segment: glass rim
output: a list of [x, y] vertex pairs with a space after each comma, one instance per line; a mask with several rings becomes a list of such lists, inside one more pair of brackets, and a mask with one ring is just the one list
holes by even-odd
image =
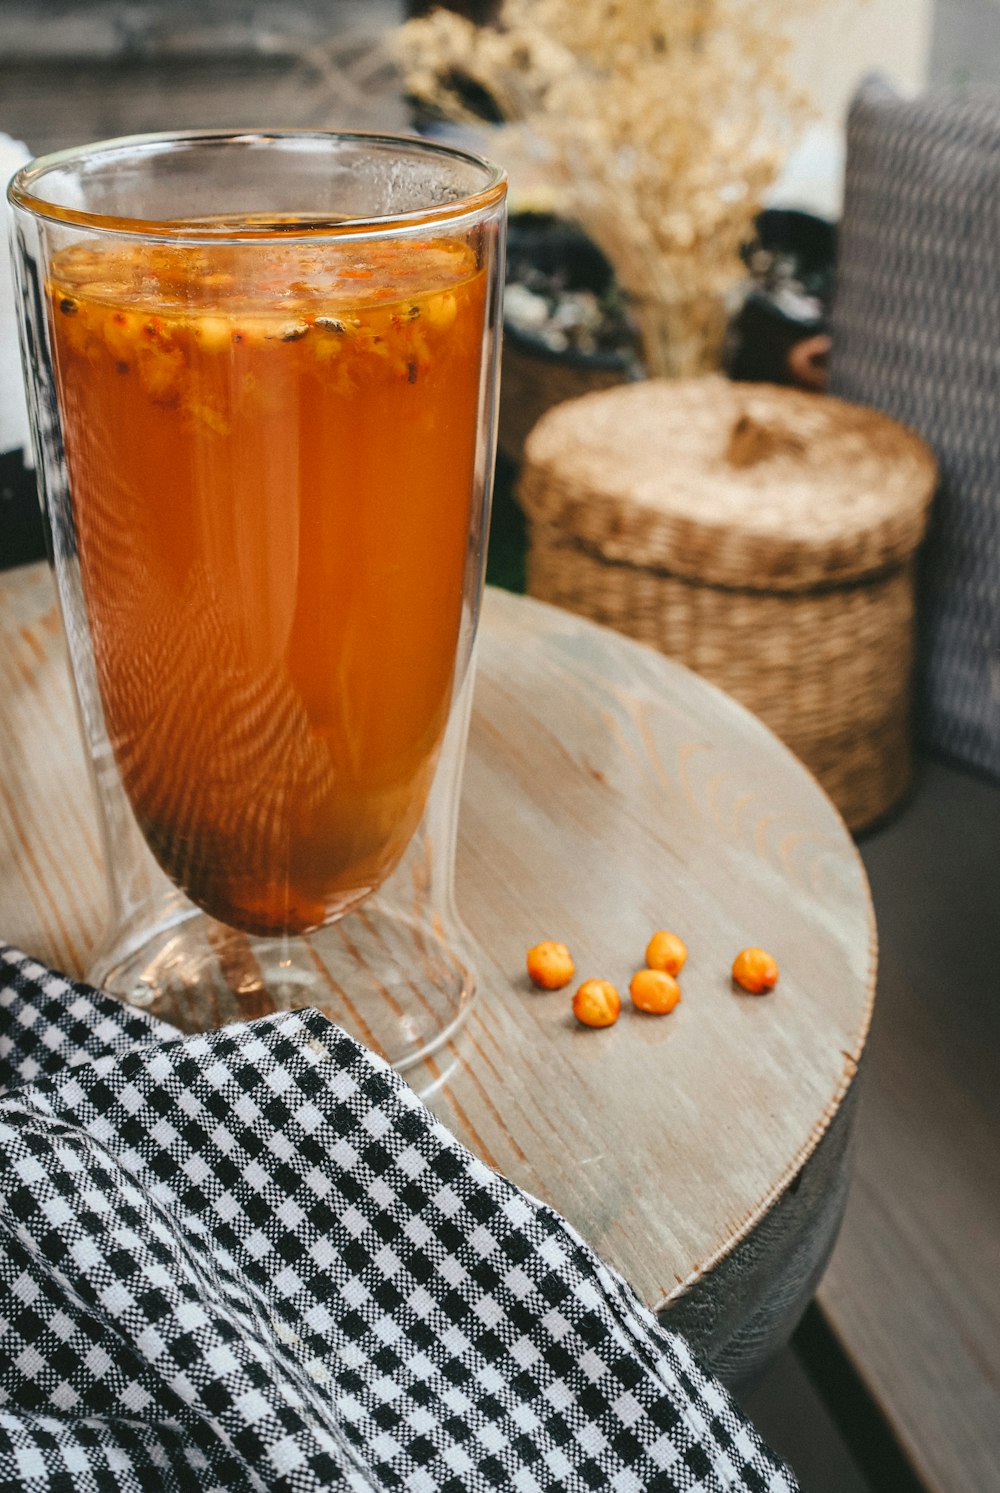
[[[19, 169], [9, 182], [6, 195], [12, 206], [46, 221], [108, 234], [194, 243], [226, 243], [274, 239], [340, 238], [393, 232], [467, 218], [501, 203], [507, 192], [507, 172], [487, 158], [457, 145], [403, 133], [297, 128], [223, 129], [152, 132], [105, 139], [38, 156]], [[320, 216], [291, 222], [279, 215], [235, 228], [231, 222], [214, 224], [196, 219], [149, 219], [92, 212], [51, 202], [34, 189], [47, 173], [93, 157], [146, 150], [150, 154], [173, 145], [261, 144], [280, 141], [338, 141], [388, 148], [404, 146], [411, 152], [454, 159], [479, 168], [486, 176], [482, 188], [456, 200], [402, 213], [337, 219]]]

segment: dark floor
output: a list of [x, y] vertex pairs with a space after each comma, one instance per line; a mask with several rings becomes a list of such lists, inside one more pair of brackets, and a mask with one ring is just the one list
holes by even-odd
[[742, 1406], [774, 1450], [782, 1456], [798, 1477], [804, 1493], [897, 1493], [889, 1488], [879, 1488], [862, 1473], [824, 1403], [812, 1385], [793, 1348], [788, 1346], [779, 1356], [759, 1386], [743, 1397]]

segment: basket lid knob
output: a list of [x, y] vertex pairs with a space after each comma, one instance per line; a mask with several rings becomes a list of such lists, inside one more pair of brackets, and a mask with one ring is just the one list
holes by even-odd
[[732, 425], [725, 453], [725, 460], [730, 466], [740, 469], [756, 465], [778, 454], [800, 455], [804, 449], [804, 444], [800, 436], [783, 424], [760, 420], [747, 410], [740, 414]]

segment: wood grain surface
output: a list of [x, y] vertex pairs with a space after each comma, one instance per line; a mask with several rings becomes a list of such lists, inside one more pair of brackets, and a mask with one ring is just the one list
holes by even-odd
[[[480, 947], [481, 995], [461, 1035], [437, 1060], [434, 1109], [476, 1153], [562, 1212], [656, 1309], [667, 1305], [752, 1233], [804, 1166], [833, 1119], [855, 1075], [871, 1016], [875, 970], [874, 930], [864, 870], [842, 823], [808, 774], [762, 725], [725, 696], [660, 655], [553, 608], [493, 591], [485, 602], [474, 716], [464, 786], [458, 872], [459, 905]], [[75, 719], [52, 583], [45, 567], [33, 565], [0, 578], [0, 937], [74, 974], [84, 970], [100, 929], [104, 898], [98, 835]], [[668, 1018], [644, 1017], [627, 1006], [617, 1027], [591, 1032], [575, 1025], [566, 993], [538, 995], [523, 975], [525, 948], [543, 937], [563, 938], [573, 948], [579, 975], [610, 978], [625, 992], [653, 928], [678, 930], [690, 947], [682, 1005]], [[770, 948], [783, 970], [776, 993], [762, 1000], [734, 993], [728, 972], [735, 953], [750, 942]]]

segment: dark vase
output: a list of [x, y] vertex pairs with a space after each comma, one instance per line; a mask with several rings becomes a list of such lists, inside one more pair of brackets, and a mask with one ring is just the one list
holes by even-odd
[[0, 454], [0, 569], [8, 569], [43, 558], [46, 554], [42, 521], [38, 501], [34, 471], [26, 467], [20, 449]]

